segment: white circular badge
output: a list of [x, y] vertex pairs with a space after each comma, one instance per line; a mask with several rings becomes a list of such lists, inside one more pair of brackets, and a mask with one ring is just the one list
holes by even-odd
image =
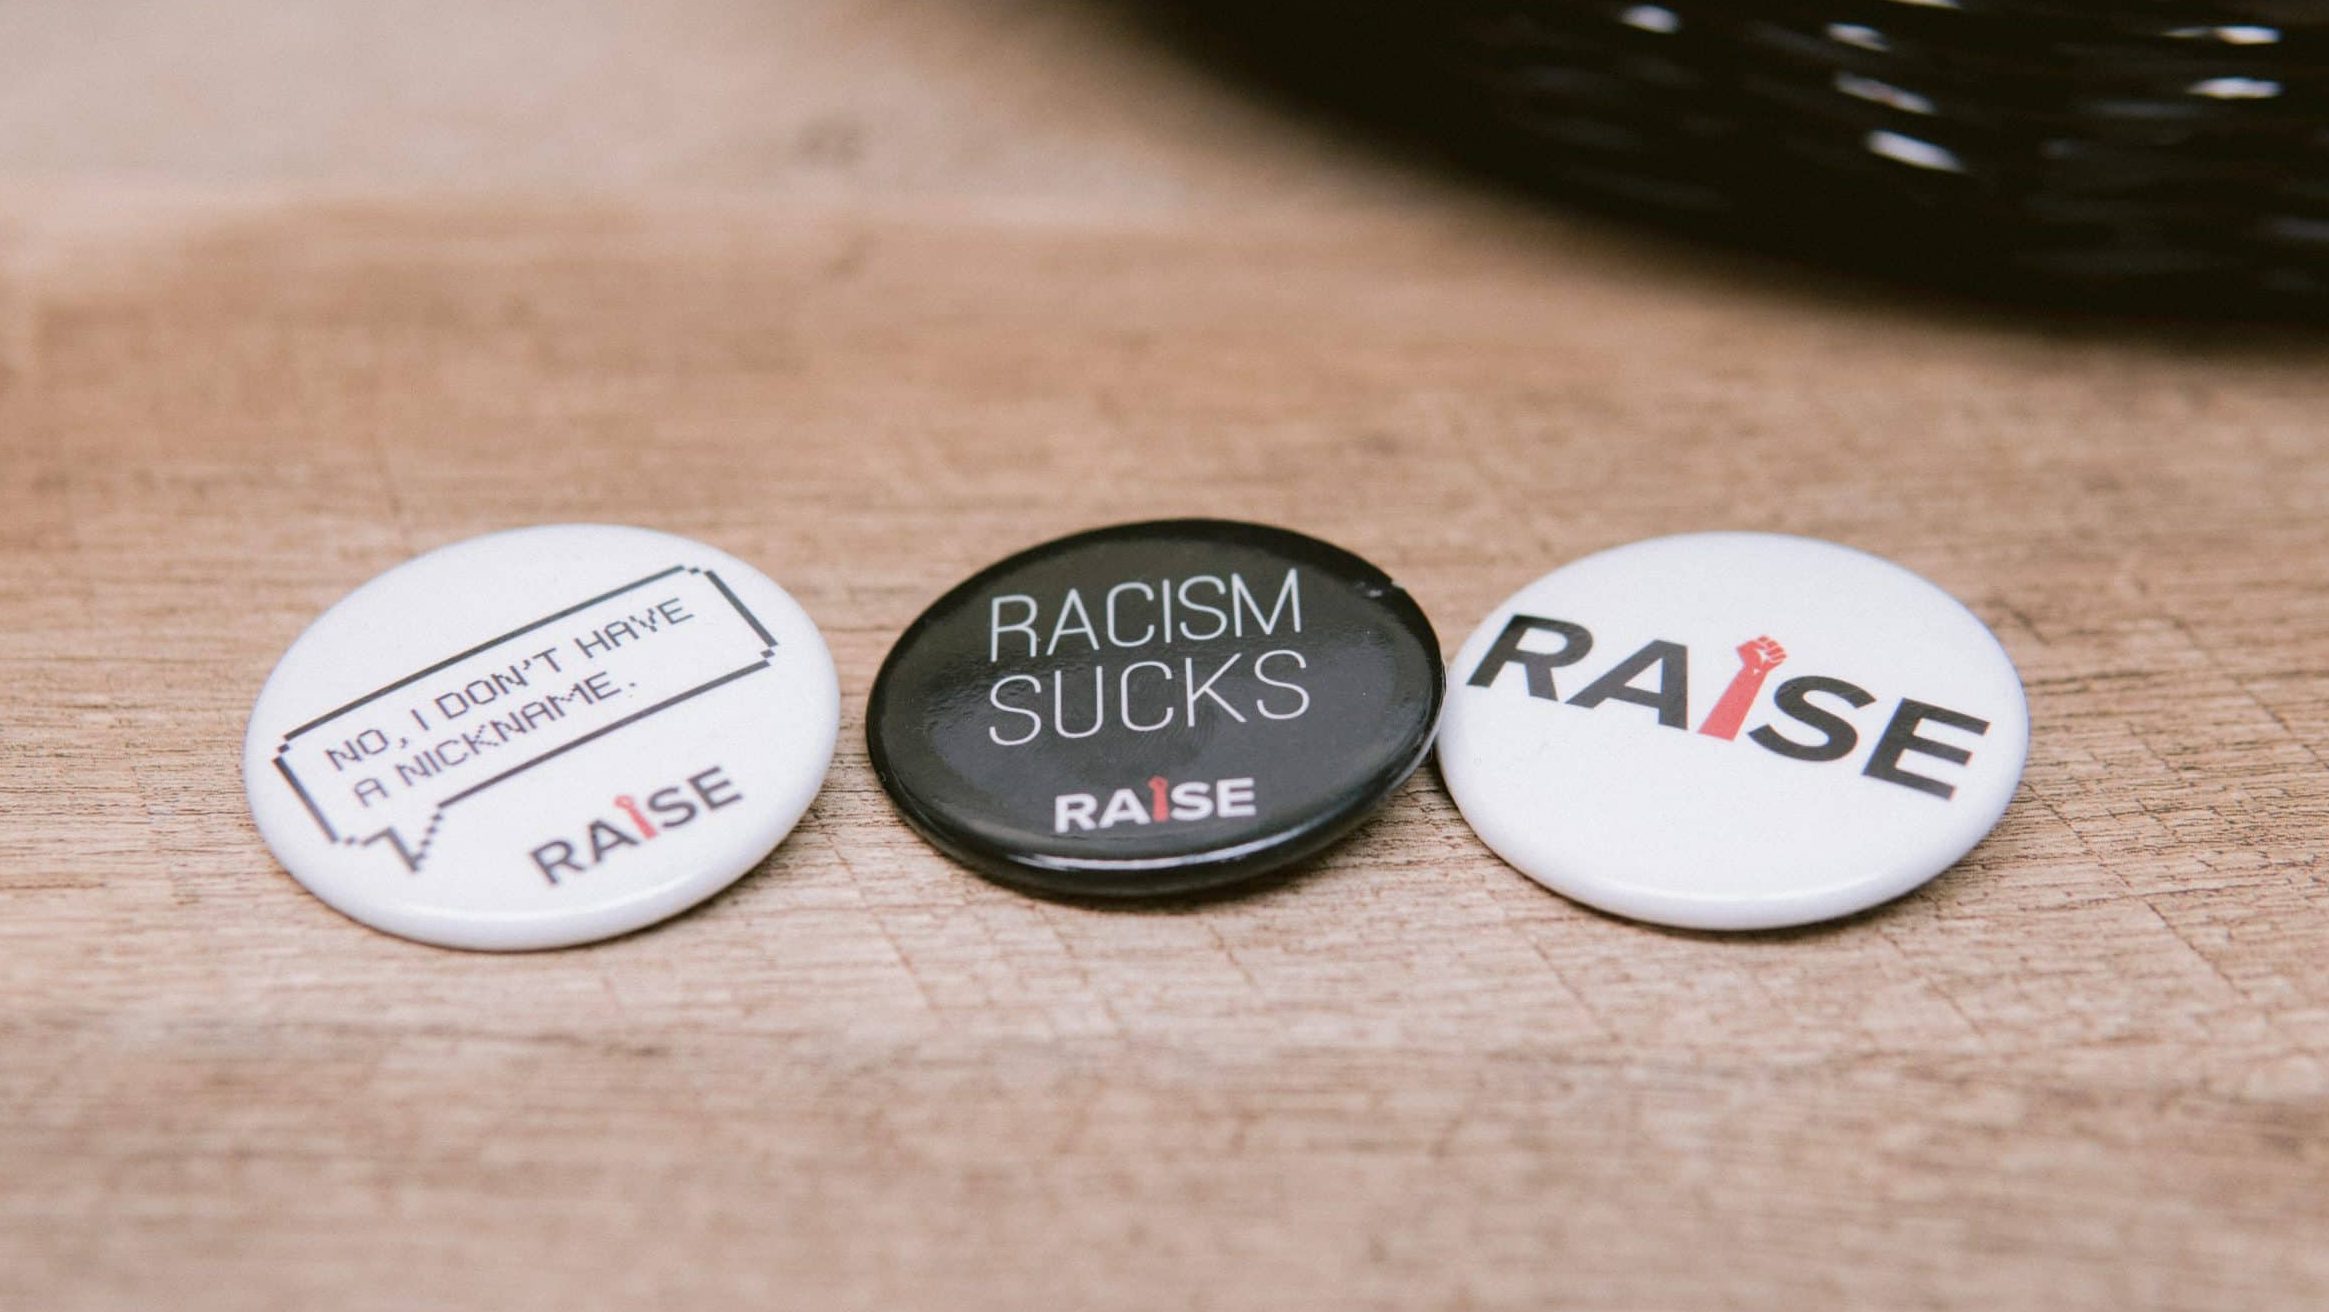
[[629, 527], [566, 524], [496, 533], [433, 551], [375, 578], [328, 610], [290, 647], [258, 696], [245, 742], [245, 784], [259, 832], [294, 877], [330, 906], [377, 929], [441, 946], [508, 950], [565, 946], [623, 934], [690, 908], [750, 871], [790, 831], [816, 794], [835, 748], [839, 706], [835, 668], [814, 623], [782, 588], [738, 559], [685, 538]]
[[1442, 774], [1459, 809], [1486, 844], [1523, 873], [1575, 900], [1626, 917], [1687, 928], [1741, 930], [1805, 924], [1861, 911], [1912, 890], [1957, 862], [1997, 823], [2017, 787], [2030, 735], [2022, 686], [2008, 655], [1978, 618], [1936, 586], [1895, 564], [1836, 544], [1765, 533], [1705, 533], [1661, 538], [1608, 550], [1561, 568], [1520, 590], [1474, 632], [1449, 670], [1449, 698], [1438, 750]]

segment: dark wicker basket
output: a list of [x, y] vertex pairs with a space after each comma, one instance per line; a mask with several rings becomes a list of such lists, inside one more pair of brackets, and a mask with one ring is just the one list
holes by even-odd
[[2320, 317], [2329, 299], [2329, 0], [2111, 4], [2042, 0], [1658, 0], [1655, 4], [1569, 0], [1179, 0], [1345, 105], [1423, 133], [1508, 176], [1758, 246], [1988, 293], [2148, 310]]

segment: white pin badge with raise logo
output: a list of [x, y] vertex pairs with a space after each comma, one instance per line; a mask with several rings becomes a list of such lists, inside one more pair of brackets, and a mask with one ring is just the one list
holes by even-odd
[[1443, 776], [1461, 812], [1488, 846], [1529, 877], [1579, 902], [1629, 918], [1694, 929], [1751, 930], [1806, 924], [1868, 909], [1922, 885], [1965, 856], [2002, 817], [2023, 770], [2030, 735], [2023, 689], [2009, 656], [1979, 619], [1935, 585], [1888, 561], [1828, 542], [1757, 533], [1704, 533], [1648, 540], [1586, 557], [1528, 585], [1488, 617], [1456, 657], [1438, 752]]
[[258, 696], [245, 743], [245, 784], [260, 833], [288, 870], [319, 898], [354, 919], [396, 935], [449, 947], [506, 950], [567, 946], [622, 934], [676, 914], [717, 893], [758, 864], [788, 833], [816, 795], [834, 750], [839, 698], [833, 663], [812, 621], [782, 588], [738, 559], [685, 538], [629, 527], [566, 524], [492, 534], [433, 551], [375, 578], [324, 613], [288, 650]]

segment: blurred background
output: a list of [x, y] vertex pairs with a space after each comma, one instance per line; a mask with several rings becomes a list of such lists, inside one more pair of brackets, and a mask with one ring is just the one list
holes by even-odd
[[2105, 4], [2015, 0], [1764, 0], [1695, 6], [1580, 0], [1465, 0], [1432, 6], [1400, 0], [1250, 6], [1189, 1], [1201, 19], [1242, 36], [1261, 64], [1354, 116], [1540, 193], [1589, 201], [1617, 216], [1840, 267], [2012, 301], [2156, 313], [2317, 316], [2329, 278], [2329, 131], [2319, 82], [2329, 48], [2329, 15], [2312, 4], [2254, 0]]
[[[0, 17], [11, 76], [0, 98], [0, 149], [13, 176], [519, 188], [738, 187], [834, 196], [990, 187], [1030, 203], [1140, 185], [1198, 197], [1230, 180], [1186, 157], [1193, 140], [1236, 141], [1269, 121], [1249, 97], [1307, 111], [1346, 148], [1357, 139], [1637, 225], [1895, 280], [2039, 306], [2239, 317], [2317, 318], [2329, 285], [2329, 149], [2319, 74], [2329, 62], [2329, 14], [2291, 0], [2155, 0], [2119, 5], [2033, 0], [1765, 0], [1698, 6], [1587, 0], [1298, 0], [1263, 6], [1203, 0], [973, 0], [957, 5], [794, 3], [746, 6], [689, 0], [647, 14], [582, 2], [226, 9], [27, 0]], [[1321, 182], [1314, 167], [1273, 176], [1271, 190]]]

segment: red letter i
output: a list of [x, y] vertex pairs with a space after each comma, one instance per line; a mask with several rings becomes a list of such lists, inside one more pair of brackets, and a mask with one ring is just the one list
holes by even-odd
[[643, 838], [652, 839], [659, 832], [638, 807], [634, 798], [625, 794], [614, 799], [616, 805], [627, 814], [638, 825]]
[[1784, 661], [1786, 656], [1784, 649], [1770, 637], [1762, 636], [1742, 644], [1736, 649], [1742, 665], [1698, 731], [1702, 734], [1734, 741], [1745, 717], [1771, 670]]
[[1152, 812], [1154, 820], [1161, 822], [1169, 819], [1168, 802], [1168, 783], [1162, 776], [1152, 778], [1146, 782], [1152, 793]]

